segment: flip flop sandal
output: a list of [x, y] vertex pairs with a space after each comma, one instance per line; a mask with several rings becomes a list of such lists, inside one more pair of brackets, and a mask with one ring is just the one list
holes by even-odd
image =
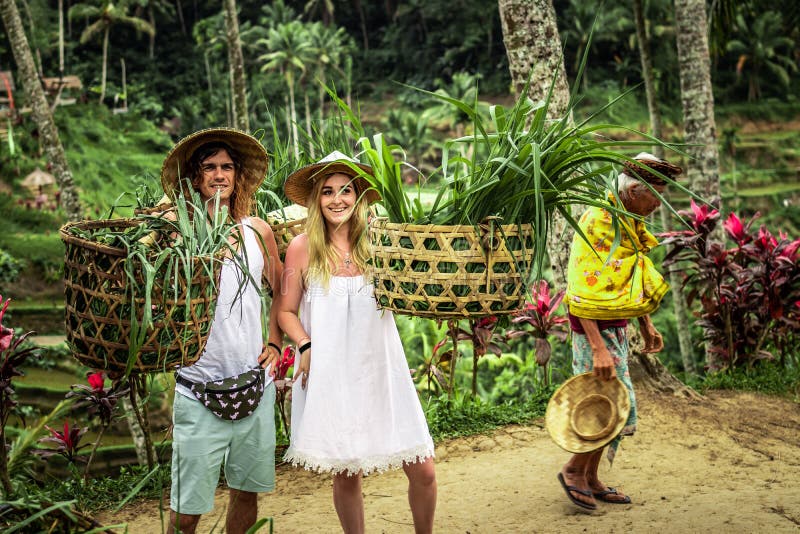
[[580, 489], [575, 486], [566, 484], [565, 480], [561, 472], [557, 476], [557, 477], [570, 501], [577, 506], [587, 510], [596, 510], [596, 504], [591, 504], [579, 500], [570, 492], [575, 492], [588, 497], [593, 497], [592, 491]]
[[608, 489], [600, 492], [593, 493], [593, 496], [597, 499], [603, 502], [614, 504], [630, 504], [631, 502], [630, 497], [626, 495], [622, 500], [614, 499], [608, 499], [607, 496], [610, 495], [620, 495], [614, 487], [608, 487]]

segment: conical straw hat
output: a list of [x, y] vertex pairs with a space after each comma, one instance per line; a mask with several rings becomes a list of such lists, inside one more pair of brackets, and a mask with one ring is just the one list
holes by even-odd
[[195, 150], [206, 143], [213, 142], [224, 142], [238, 152], [242, 159], [242, 166], [243, 172], [241, 178], [245, 180], [245, 190], [250, 191], [255, 191], [264, 179], [268, 168], [268, 156], [266, 150], [256, 138], [244, 132], [230, 128], [212, 128], [199, 131], [183, 138], [174, 146], [165, 159], [161, 171], [161, 177], [162, 187], [165, 193], [172, 198], [179, 189], [178, 179], [187, 179], [188, 162]]
[[326, 156], [316, 163], [305, 166], [290, 174], [286, 179], [284, 187], [286, 197], [294, 203], [307, 207], [308, 198], [317, 180], [335, 173], [341, 173], [353, 178], [359, 193], [364, 195], [369, 204], [380, 201], [380, 194], [371, 186], [367, 180], [360, 176], [358, 169], [367, 174], [374, 176], [372, 168], [355, 160], [338, 151], [334, 151]]
[[602, 448], [619, 435], [626, 423], [630, 410], [630, 400], [628, 391], [622, 382], [616, 377], [611, 380], [602, 380], [590, 372], [575, 376], [567, 380], [553, 395], [548, 404], [545, 417], [546, 428], [554, 442], [566, 451], [573, 453], [586, 453]]

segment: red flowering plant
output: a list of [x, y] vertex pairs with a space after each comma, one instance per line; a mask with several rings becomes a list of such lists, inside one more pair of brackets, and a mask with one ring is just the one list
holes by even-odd
[[64, 421], [63, 431], [56, 430], [46, 425], [45, 428], [50, 432], [50, 436], [45, 437], [38, 440], [42, 444], [53, 444], [56, 448], [36, 449], [35, 453], [44, 458], [47, 458], [54, 455], [60, 455], [67, 459], [70, 463], [74, 463], [78, 458], [78, 454], [80, 450], [90, 445], [88, 444], [80, 444], [81, 439], [88, 429], [74, 426], [70, 429], [69, 421]]
[[[458, 353], [458, 341], [471, 341], [473, 349], [473, 359], [471, 389], [473, 396], [477, 395], [478, 391], [477, 371], [479, 360], [489, 352], [499, 357], [506, 346], [502, 335], [497, 332], [498, 319], [495, 315], [469, 320], [469, 330], [460, 327], [458, 321], [454, 320], [448, 321], [448, 334], [433, 347], [431, 358], [426, 364], [429, 387], [432, 381], [436, 382], [440, 387], [452, 395], [454, 391], [455, 377], [455, 369]], [[452, 345], [450, 349], [438, 352], [448, 344]]]
[[290, 425], [286, 412], [286, 404], [291, 400], [291, 390], [292, 380], [287, 378], [288, 371], [293, 365], [295, 361], [295, 347], [287, 346], [284, 350], [282, 355], [275, 367], [274, 383], [276, 388], [276, 404], [278, 405], [280, 418], [284, 433], [288, 437]]
[[105, 378], [103, 372], [89, 372], [87, 376], [88, 385], [79, 384], [70, 386], [71, 391], [65, 395], [67, 399], [73, 398], [77, 401], [72, 409], [77, 410], [86, 408], [89, 419], [95, 418], [99, 419], [101, 427], [93, 446], [84, 473], [84, 477], [88, 476], [90, 466], [103, 435], [112, 422], [113, 413], [121, 397], [129, 393], [130, 387], [120, 377], [113, 381], [111, 387], [105, 387]]
[[754, 232], [753, 225], [759, 214], [744, 222], [735, 214], [730, 214], [723, 224], [726, 234], [733, 241], [734, 247], [711, 238], [720, 218], [719, 211], [700, 208], [692, 201], [692, 211], [682, 213], [691, 223], [693, 229], [665, 233], [663, 243], [672, 246], [663, 263], [665, 267], [678, 263], [684, 275], [683, 287], [687, 292], [687, 303], [699, 302], [698, 323], [703, 329], [705, 339], [724, 367], [731, 369], [740, 364], [752, 365], [757, 360], [774, 358], [776, 352], [783, 365], [788, 357], [795, 357], [798, 341], [795, 333], [800, 325], [800, 307], [795, 305], [800, 299], [800, 269], [797, 264], [800, 239], [792, 240], [781, 232], [777, 238], [763, 226]]
[[13, 378], [24, 375], [21, 367], [29, 357], [37, 355], [35, 347], [22, 347], [23, 342], [34, 332], [29, 332], [16, 336], [14, 330], [2, 324], [3, 320], [11, 299], [3, 300], [0, 294], [0, 482], [6, 496], [11, 495], [12, 489], [9, 473], [7, 452], [10, 448], [6, 440], [5, 429], [9, 418], [16, 409], [18, 404], [14, 397]]
[[519, 325], [526, 325], [530, 328], [510, 330], [505, 333], [508, 340], [522, 337], [533, 338], [535, 358], [538, 365], [544, 368], [545, 385], [549, 385], [549, 376], [547, 372], [547, 367], [553, 351], [548, 336], [553, 336], [562, 342], [567, 339], [566, 317], [554, 314], [562, 303], [566, 291], [561, 290], [552, 295], [549, 283], [545, 280], [541, 280], [532, 286], [532, 302], [527, 303], [523, 310], [514, 315], [510, 322]]

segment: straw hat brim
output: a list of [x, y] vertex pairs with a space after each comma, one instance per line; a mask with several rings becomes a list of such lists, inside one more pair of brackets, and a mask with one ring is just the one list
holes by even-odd
[[268, 156], [266, 150], [256, 138], [244, 132], [230, 128], [211, 128], [196, 132], [180, 140], [169, 153], [165, 159], [161, 171], [161, 181], [164, 192], [172, 198], [178, 187], [179, 178], [187, 178], [188, 161], [196, 149], [202, 145], [211, 142], [222, 142], [227, 144], [239, 153], [242, 159], [242, 167], [248, 171], [240, 174], [244, 179], [250, 181], [248, 189], [256, 190], [266, 176], [268, 165]]
[[302, 206], [307, 207], [308, 198], [317, 180], [336, 173], [341, 173], [353, 178], [359, 192], [364, 195], [369, 204], [380, 201], [381, 197], [365, 178], [361, 177], [353, 167], [357, 167], [367, 174], [374, 176], [372, 168], [365, 164], [340, 161], [315, 163], [301, 168], [289, 175], [286, 179], [284, 189], [287, 199]]
[[[587, 453], [600, 449], [609, 443], [620, 434], [626, 423], [631, 407], [628, 390], [622, 382], [617, 378], [610, 380], [602, 380], [590, 372], [574, 376], [566, 381], [562, 385], [552, 396], [548, 404], [545, 416], [545, 425], [553, 441], [560, 447], [570, 453]], [[606, 397], [616, 406], [617, 420], [606, 436], [596, 440], [587, 440], [578, 435], [573, 429], [571, 423], [571, 414], [576, 405], [585, 397], [593, 394], [598, 394]]]

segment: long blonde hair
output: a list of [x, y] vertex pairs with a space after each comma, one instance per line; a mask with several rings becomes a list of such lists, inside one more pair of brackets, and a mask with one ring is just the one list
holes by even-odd
[[[331, 278], [334, 274], [334, 267], [340, 262], [341, 256], [331, 243], [327, 225], [320, 209], [320, 200], [321, 192], [326, 181], [330, 174], [317, 179], [313, 187], [307, 203], [308, 213], [305, 229], [308, 239], [309, 265], [305, 277], [306, 284], [311, 278], [318, 281], [327, 288]], [[366, 233], [370, 209], [364, 193], [359, 191], [355, 179], [351, 183], [357, 195], [357, 199], [349, 218], [350, 225], [348, 239], [350, 246], [350, 258], [362, 274], [368, 275], [370, 255], [369, 244]]]

